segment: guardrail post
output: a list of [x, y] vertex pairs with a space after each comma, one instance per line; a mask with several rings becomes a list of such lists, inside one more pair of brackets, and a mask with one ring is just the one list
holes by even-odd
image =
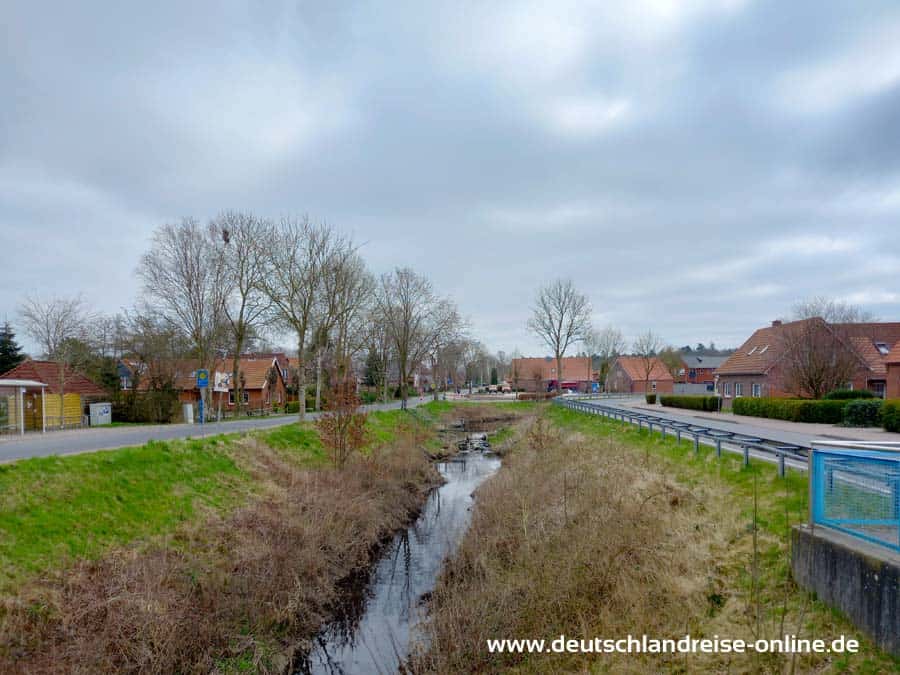
[[717, 458], [721, 458], [722, 451], [721, 438], [716, 438], [716, 456]]
[[699, 454], [700, 447], [699, 434], [694, 433], [694, 450], [695, 454]]
[[665, 424], [661, 422], [661, 434], [662, 440], [665, 440], [666, 438], [667, 429]]
[[746, 445], [742, 445], [743, 455], [743, 467], [749, 467], [750, 463], [750, 448]]
[[637, 422], [639, 429], [639, 431], [643, 430], [642, 424], [642, 420], [639, 418], [638, 417]]
[[652, 421], [648, 421], [648, 430], [650, 435], [652, 435], [653, 431], [653, 423]]
[[784, 478], [786, 473], [785, 466], [785, 454], [782, 452], [778, 452], [778, 473], [779, 477]]
[[681, 430], [680, 428], [676, 428], [676, 441], [679, 445], [681, 441]]

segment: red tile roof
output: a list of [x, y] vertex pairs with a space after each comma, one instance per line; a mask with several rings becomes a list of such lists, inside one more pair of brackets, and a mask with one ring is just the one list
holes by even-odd
[[[799, 321], [774, 325], [759, 329], [719, 367], [718, 374], [723, 375], [746, 374], [765, 374], [782, 355], [781, 341], [785, 331], [795, 329], [809, 322], [825, 322], [820, 318], [812, 318]], [[848, 343], [862, 360], [869, 370], [876, 374], [886, 374], [886, 362], [893, 358], [899, 358], [896, 351], [900, 338], [900, 323], [857, 323], [853, 324], [834, 324], [833, 328], [842, 336], [846, 336]], [[893, 348], [888, 355], [884, 355], [878, 349], [875, 343], [881, 343]]]
[[[643, 357], [637, 356], [621, 356], [617, 358], [615, 363], [619, 365], [631, 381], [645, 381], [647, 378], [646, 365]], [[673, 377], [662, 361], [658, 358], [654, 357], [649, 379], [652, 381], [673, 381]]]
[[[239, 362], [239, 370], [244, 376], [244, 390], [264, 389], [266, 378], [276, 359], [276, 355], [257, 358], [242, 356]], [[196, 371], [199, 367], [199, 362], [195, 360], [183, 360], [175, 363], [175, 377], [174, 384], [175, 388], [188, 391], [196, 389]], [[208, 368], [210, 372], [210, 386], [213, 386], [214, 377], [213, 373], [217, 371], [228, 374], [232, 373], [232, 362], [230, 358], [223, 360], [218, 360]]]
[[[47, 389], [49, 393], [59, 394], [59, 366], [57, 362], [49, 361], [39, 361], [28, 359], [0, 376], [0, 379], [21, 379], [38, 381], [48, 385]], [[88, 396], [104, 396], [106, 392], [84, 375], [70, 367], [66, 367], [64, 389], [66, 393], [73, 393]]]

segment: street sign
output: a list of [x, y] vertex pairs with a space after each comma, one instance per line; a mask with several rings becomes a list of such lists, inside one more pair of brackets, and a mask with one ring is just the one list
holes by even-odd
[[202, 389], [208, 387], [209, 383], [209, 371], [205, 369], [198, 369], [196, 372], [196, 384], [198, 388]]
[[215, 371], [214, 377], [213, 392], [228, 393], [231, 383], [232, 373], [226, 373], [218, 371]]

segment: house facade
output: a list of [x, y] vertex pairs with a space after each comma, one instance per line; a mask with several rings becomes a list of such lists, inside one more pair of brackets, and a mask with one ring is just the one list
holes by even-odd
[[675, 378], [675, 383], [682, 384], [714, 385], [718, 368], [727, 360], [728, 356], [712, 356], [688, 354], [682, 354], [682, 366]]
[[561, 378], [557, 372], [557, 363], [554, 357], [533, 357], [511, 359], [509, 380], [513, 389], [529, 392], [545, 392], [556, 388], [558, 380], [561, 388], [574, 390], [583, 392], [590, 391], [593, 380], [593, 376], [590, 357], [563, 357]]
[[729, 408], [734, 399], [742, 396], [763, 397], [795, 397], [799, 393], [790, 391], [785, 382], [785, 332], [808, 329], [807, 322], [818, 322], [817, 330], [832, 331], [845, 355], [856, 363], [855, 372], [846, 386], [855, 389], [869, 389], [879, 396], [888, 398], [900, 396], [900, 323], [884, 323], [828, 324], [818, 317], [789, 323], [774, 320], [771, 325], [757, 330], [718, 368], [716, 390], [723, 398], [723, 406]]
[[609, 391], [619, 393], [631, 393], [635, 394], [648, 393], [671, 394], [674, 390], [674, 379], [665, 364], [658, 357], [653, 357], [649, 363], [650, 368], [648, 378], [648, 363], [643, 357], [635, 356], [618, 356], [611, 367], [608, 382]]

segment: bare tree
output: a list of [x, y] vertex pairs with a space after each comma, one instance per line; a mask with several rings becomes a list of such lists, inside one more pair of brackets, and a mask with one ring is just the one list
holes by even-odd
[[660, 361], [672, 376], [673, 380], [680, 376], [684, 369], [684, 365], [681, 352], [671, 346], [667, 346], [660, 351], [658, 356]]
[[299, 421], [305, 420], [306, 374], [306, 359], [307, 341], [315, 318], [314, 314], [322, 287], [323, 263], [327, 257], [326, 253], [334, 237], [332, 229], [326, 225], [314, 226], [307, 217], [300, 219], [284, 219], [268, 238], [266, 253], [270, 260], [271, 266], [261, 285], [270, 300], [277, 321], [296, 333], [298, 352], [298, 362]]
[[[151, 248], [142, 258], [137, 271], [151, 307], [168, 322], [183, 332], [191, 341], [200, 369], [208, 369], [215, 359], [215, 351], [223, 337], [225, 299], [228, 291], [221, 257], [216, 253], [217, 241], [212, 228], [204, 228], [194, 219], [185, 217], [180, 224], [165, 224], [155, 231]], [[208, 389], [200, 393], [209, 401]]]
[[539, 290], [533, 310], [533, 314], [527, 324], [528, 329], [542, 340], [552, 350], [557, 364], [556, 389], [560, 392], [562, 377], [562, 360], [569, 346], [588, 337], [591, 329], [590, 317], [591, 307], [588, 297], [578, 292], [571, 280], [558, 279]]
[[384, 319], [387, 333], [391, 341], [399, 370], [402, 408], [406, 409], [408, 396], [407, 388], [412, 369], [419, 365], [427, 353], [430, 344], [429, 324], [432, 320], [435, 307], [435, 298], [430, 281], [408, 268], [399, 268], [382, 276], [376, 297], [377, 306]]
[[641, 370], [646, 383], [645, 388], [645, 393], [650, 393], [650, 379], [656, 364], [658, 354], [662, 349], [664, 344], [662, 339], [650, 329], [638, 336], [633, 345], [632, 352], [640, 358]]
[[597, 331], [592, 331], [586, 343], [590, 356], [598, 358], [598, 370], [600, 378], [604, 385], [604, 390], [608, 390], [608, 380], [612, 364], [617, 357], [625, 352], [627, 346], [624, 336], [620, 330], [611, 325], [607, 326]]
[[444, 299], [436, 302], [430, 323], [427, 327], [427, 336], [428, 342], [427, 351], [432, 371], [433, 389], [433, 398], [436, 402], [439, 397], [439, 384], [443, 378], [439, 377], [441, 369], [446, 356], [445, 352], [463, 337], [463, 323], [456, 306], [451, 300]]
[[794, 305], [793, 312], [795, 321], [783, 325], [779, 333], [780, 346], [783, 355], [780, 365], [785, 389], [797, 395], [818, 398], [849, 383], [863, 363], [850, 338], [852, 324], [872, 321], [873, 317], [861, 308], [820, 296]]
[[59, 408], [59, 427], [65, 428], [65, 390], [67, 370], [74, 366], [73, 361], [79, 346], [88, 339], [88, 327], [92, 319], [81, 296], [66, 298], [41, 299], [36, 297], [27, 298], [20, 308], [21, 319], [26, 333], [39, 344], [48, 359], [56, 361], [58, 368]]
[[225, 296], [223, 308], [231, 336], [232, 366], [231, 384], [235, 399], [235, 414], [240, 415], [243, 405], [242, 381], [240, 375], [240, 359], [248, 339], [262, 324], [272, 303], [262, 288], [263, 281], [269, 272], [269, 259], [265, 254], [265, 241], [273, 229], [268, 223], [250, 214], [229, 211], [218, 216], [213, 222], [214, 232], [218, 235]]

